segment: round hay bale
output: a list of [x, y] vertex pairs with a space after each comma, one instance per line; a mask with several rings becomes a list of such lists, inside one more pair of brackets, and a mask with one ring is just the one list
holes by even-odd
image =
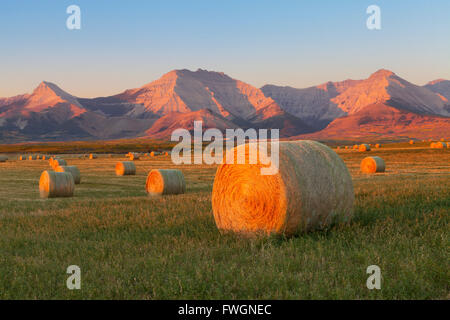
[[79, 169], [75, 166], [58, 166], [57, 168], [56, 166], [55, 172], [66, 172], [72, 174], [74, 181], [75, 184], [80, 184], [81, 182], [81, 175]]
[[140, 158], [139, 154], [134, 153], [130, 155], [129, 158], [131, 161], [137, 160], [141, 159]]
[[360, 145], [358, 150], [361, 152], [370, 151], [371, 149], [371, 147], [367, 144], [362, 144]]
[[134, 162], [130, 161], [122, 161], [124, 162], [119, 162], [117, 163], [115, 168], [116, 174], [117, 176], [134, 175], [136, 174], [136, 168]]
[[37, 160], [37, 155], [31, 155], [27, 158], [30, 160]]
[[74, 192], [75, 186], [74, 180], [72, 174], [67, 172], [44, 171], [40, 177], [39, 186], [40, 194], [41, 198], [66, 197], [72, 197]]
[[248, 164], [249, 148], [258, 149], [256, 144], [241, 145], [228, 152], [233, 152], [245, 147], [246, 159], [246, 164], [221, 164], [217, 170], [214, 182], [212, 196], [212, 206], [217, 227], [222, 230], [228, 230], [245, 233], [262, 232], [268, 234], [283, 234], [288, 236], [323, 228], [340, 221], [348, 221], [353, 216], [354, 191], [351, 176], [346, 166], [342, 160], [332, 149], [318, 142], [306, 141], [279, 142], [279, 169], [276, 175], [261, 175], [261, 168], [268, 167], [261, 163], [270, 163], [270, 159], [264, 159], [256, 164]]
[[173, 194], [180, 194], [185, 193], [186, 186], [184, 177], [183, 173], [179, 170], [173, 169], [152, 169], [148, 175], [146, 182], [146, 190], [149, 195], [154, 196]]
[[63, 159], [55, 158], [57, 159], [49, 160], [51, 161], [50, 164], [54, 171], [57, 167], [62, 166], [67, 166], [67, 162]]
[[362, 172], [365, 173], [372, 173], [385, 172], [385, 163], [383, 159], [377, 156], [370, 156], [372, 157], [367, 157], [362, 160], [360, 167]]
[[439, 141], [439, 142], [434, 143], [434, 148], [440, 149], [447, 148], [447, 144], [444, 142]]
[[6, 162], [8, 159], [8, 157], [4, 155], [0, 155], [0, 162]]

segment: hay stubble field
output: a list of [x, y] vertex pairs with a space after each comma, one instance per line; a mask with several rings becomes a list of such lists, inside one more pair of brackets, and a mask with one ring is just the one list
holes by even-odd
[[[137, 176], [115, 176], [115, 163], [126, 158], [101, 156], [93, 160], [78, 159], [76, 155], [64, 155], [69, 165], [76, 165], [81, 170], [82, 182], [76, 186], [74, 198], [41, 200], [39, 196], [38, 183], [41, 172], [50, 168], [46, 160], [0, 162], [0, 299], [446, 299], [450, 298], [449, 273], [450, 150], [401, 145], [362, 152], [351, 150], [337, 150], [351, 172], [356, 195], [354, 219], [349, 224], [335, 226], [327, 230], [286, 238], [278, 236], [246, 238], [233, 234], [221, 234], [216, 228], [211, 207], [211, 192], [216, 166], [198, 165], [173, 166], [168, 155], [136, 160]], [[182, 170], [186, 179], [187, 194], [150, 198], [145, 194], [145, 182], [148, 171], [158, 168], [176, 168]], [[386, 162], [386, 172], [370, 175], [360, 173], [359, 166], [362, 159], [369, 155], [381, 156]], [[368, 290], [366, 286], [366, 267], [374, 264], [380, 266], [382, 274], [382, 290]], [[82, 273], [82, 290], [68, 290], [66, 286], [66, 268], [70, 265], [79, 265]]]

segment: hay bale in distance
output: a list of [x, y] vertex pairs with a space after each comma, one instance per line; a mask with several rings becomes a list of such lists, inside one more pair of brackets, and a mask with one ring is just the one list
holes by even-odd
[[137, 160], [141, 159], [140, 158], [139, 154], [135, 153], [131, 153], [133, 154], [129, 155], [129, 159], [132, 161]]
[[39, 186], [40, 194], [41, 198], [67, 197], [72, 197], [74, 193], [75, 185], [74, 180], [72, 174], [65, 172], [44, 171], [40, 177]]
[[434, 148], [439, 149], [443, 149], [448, 147], [446, 143], [444, 142], [439, 141], [439, 142], [434, 143]]
[[185, 193], [186, 186], [184, 177], [183, 173], [179, 170], [173, 169], [152, 169], [148, 175], [146, 183], [146, 190], [148, 194], [152, 196], [167, 195], [172, 194], [172, 195]]
[[119, 162], [116, 164], [115, 171], [117, 176], [134, 175], [136, 174], [136, 168], [134, 162], [130, 161], [121, 161], [123, 162]]
[[358, 149], [360, 152], [371, 151], [371, 147], [367, 144], [362, 144], [358, 147], [360, 148]]
[[81, 175], [79, 169], [75, 166], [59, 166], [55, 168], [55, 172], [66, 172], [72, 174], [74, 181], [75, 184], [80, 184], [81, 182]]
[[[279, 169], [276, 175], [261, 175], [261, 168], [271, 159], [264, 159], [256, 164], [221, 164], [217, 170], [213, 186], [212, 201], [212, 206], [216, 223], [219, 229], [247, 233], [262, 232], [268, 234], [283, 234], [288, 236], [323, 228], [340, 221], [348, 221], [353, 216], [354, 191], [351, 176], [342, 159], [331, 149], [317, 141], [305, 141], [279, 142]], [[248, 157], [250, 147], [257, 150], [257, 144], [239, 145], [230, 152], [244, 148]]]
[[372, 157], [367, 157], [362, 160], [360, 167], [362, 172], [365, 173], [374, 173], [385, 172], [385, 163], [383, 159], [377, 156], [370, 156]]
[[8, 159], [8, 157], [4, 155], [0, 155], [0, 162], [6, 162]]
[[50, 164], [54, 171], [57, 167], [62, 166], [67, 166], [67, 162], [63, 159], [55, 158], [50, 160]]

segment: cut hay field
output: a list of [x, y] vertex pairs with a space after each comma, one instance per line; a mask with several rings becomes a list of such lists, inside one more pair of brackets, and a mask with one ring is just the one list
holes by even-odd
[[[351, 150], [338, 150], [351, 172], [356, 194], [355, 217], [350, 223], [333, 227], [327, 230], [286, 239], [278, 236], [250, 239], [231, 234], [220, 234], [215, 226], [211, 206], [211, 192], [216, 166], [173, 166], [168, 157], [145, 158], [136, 162], [137, 176], [115, 177], [115, 163], [126, 158], [100, 156], [94, 160], [83, 160], [71, 155], [63, 156], [69, 164], [78, 166], [82, 176], [81, 184], [76, 186], [75, 198], [40, 200], [38, 183], [41, 172], [50, 169], [47, 161], [10, 161], [0, 164], [0, 299], [450, 299], [450, 292], [450, 216], [450, 149], [430, 149], [405, 144], [363, 153]], [[145, 192], [146, 175], [152, 168], [181, 168], [186, 177], [187, 194], [150, 199]], [[359, 164], [368, 154], [382, 157], [386, 163], [386, 172], [372, 175], [359, 173]], [[382, 290], [368, 290], [366, 286], [366, 267], [378, 264], [382, 273]], [[66, 286], [68, 265], [78, 265], [81, 269], [81, 290], [68, 290]]]

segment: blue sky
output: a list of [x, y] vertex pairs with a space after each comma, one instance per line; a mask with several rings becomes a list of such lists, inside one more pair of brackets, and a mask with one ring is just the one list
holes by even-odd
[[[437, 78], [450, 79], [450, 0], [423, 1], [393, 0], [386, 1], [344, 0], [289, 1], [247, 0], [207, 1], [201, 0], [127, 1], [99, 0], [61, 0], [45, 1], [1, 0], [0, 8], [0, 98], [32, 91], [42, 80], [54, 82], [70, 93], [83, 97], [106, 96], [153, 81], [170, 70], [185, 68], [195, 70], [199, 68], [224, 72], [232, 77], [259, 87], [267, 83], [297, 87], [307, 87], [328, 81], [365, 78], [377, 69], [386, 68], [414, 83], [422, 84]], [[381, 8], [381, 31], [371, 31], [366, 28], [366, 8], [374, 3]], [[66, 27], [66, 7], [76, 3], [81, 9], [81, 30], [70, 31]]]

